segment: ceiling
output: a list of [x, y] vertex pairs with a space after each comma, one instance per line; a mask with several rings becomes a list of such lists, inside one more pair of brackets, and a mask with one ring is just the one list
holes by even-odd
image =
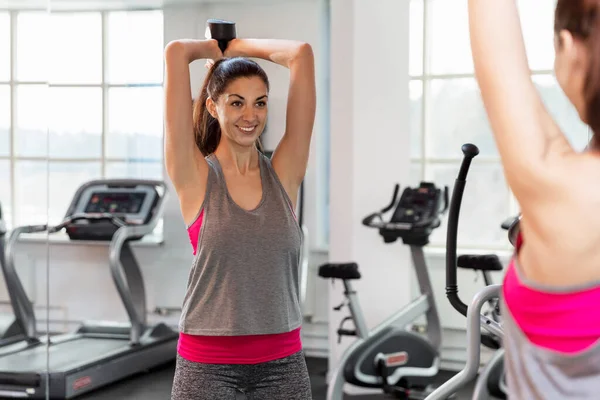
[[229, 3], [261, 4], [285, 1], [308, 1], [306, 0], [0, 0], [0, 9], [47, 9], [59, 11], [60, 10], [86, 10], [127, 9], [160, 8], [167, 6], [202, 4]]

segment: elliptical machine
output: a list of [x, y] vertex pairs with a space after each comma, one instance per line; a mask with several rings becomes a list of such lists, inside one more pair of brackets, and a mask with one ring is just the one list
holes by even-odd
[[[457, 238], [460, 209], [468, 172], [472, 159], [479, 154], [479, 149], [474, 144], [466, 144], [461, 147], [464, 157], [454, 188], [450, 204], [447, 231], [446, 274], [446, 291], [448, 300], [457, 311], [467, 317], [467, 353], [466, 364], [463, 369], [428, 396], [425, 400], [444, 400], [448, 399], [464, 386], [476, 378], [479, 370], [481, 345], [484, 341], [481, 327], [500, 340], [503, 338], [503, 331], [499, 323], [481, 312], [484, 305], [495, 299], [499, 298], [502, 285], [494, 284], [486, 286], [476, 294], [468, 307], [458, 296], [457, 273]], [[472, 399], [477, 400], [506, 399], [506, 389], [504, 383], [503, 368], [504, 354], [503, 349], [499, 349], [482, 371], [474, 389]], [[460, 256], [465, 260], [469, 258], [472, 265], [477, 266], [481, 270], [494, 270], [498, 268], [499, 260], [495, 255]]]
[[[422, 182], [418, 188], [405, 188], [399, 201], [396, 205], [399, 188], [396, 184], [392, 201], [389, 206], [364, 218], [363, 225], [378, 229], [385, 243], [392, 243], [399, 239], [410, 246], [412, 259], [420, 289], [421, 295], [369, 332], [360, 307], [357, 294], [350, 281], [361, 278], [357, 263], [324, 264], [319, 269], [319, 276], [328, 279], [342, 279], [345, 290], [344, 295], [347, 300], [351, 315], [343, 320], [338, 333], [341, 341], [341, 336], [356, 336], [357, 340], [346, 350], [329, 384], [327, 400], [341, 400], [343, 396], [343, 386], [345, 382], [361, 387], [382, 389], [386, 393], [401, 399], [423, 399], [432, 390], [430, 386], [438, 373], [440, 364], [441, 327], [423, 251], [433, 230], [440, 226], [440, 218], [448, 206], [448, 188], [441, 190], [432, 183]], [[406, 329], [407, 325], [425, 313], [427, 322], [427, 338]], [[383, 222], [383, 215], [396, 206], [389, 222]], [[345, 329], [342, 325], [349, 320], [354, 321], [354, 329]]]

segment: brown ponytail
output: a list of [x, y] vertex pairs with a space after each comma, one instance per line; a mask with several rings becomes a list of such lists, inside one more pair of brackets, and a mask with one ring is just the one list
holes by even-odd
[[196, 144], [204, 156], [206, 156], [214, 152], [220, 140], [221, 134], [221, 130], [218, 121], [209, 112], [206, 106], [207, 99], [209, 98], [209, 85], [214, 74], [214, 72], [223, 61], [222, 59], [215, 62], [211, 67], [205, 77], [205, 79], [198, 98], [195, 102], [193, 112], [193, 125]]
[[[587, 74], [585, 82], [584, 97], [586, 103], [585, 118], [595, 135], [600, 135], [600, 0], [558, 0], [555, 13], [555, 19], [554, 30], [557, 35], [564, 29], [568, 31], [574, 36], [579, 38], [585, 42], [588, 49], [589, 61]], [[594, 143], [598, 140], [591, 140]]]
[[590, 20], [592, 25], [590, 31], [589, 37], [587, 41], [589, 49], [589, 68], [586, 79], [585, 86], [586, 114], [586, 118], [595, 136], [600, 134], [600, 5], [600, 1], [594, 1], [593, 9], [590, 12]]
[[[212, 154], [216, 149], [219, 144], [221, 137], [221, 128], [218, 120], [211, 115], [206, 107], [206, 103], [209, 96], [215, 103], [228, 85], [234, 80], [240, 77], [246, 77], [257, 76], [261, 78], [269, 91], [269, 83], [267, 75], [261, 67], [255, 62], [251, 60], [243, 58], [224, 58], [215, 62], [209, 70], [206, 76], [198, 98], [194, 103], [193, 112], [193, 125], [196, 144], [203, 155], [206, 156]], [[257, 148], [262, 151], [260, 141], [257, 141]]]

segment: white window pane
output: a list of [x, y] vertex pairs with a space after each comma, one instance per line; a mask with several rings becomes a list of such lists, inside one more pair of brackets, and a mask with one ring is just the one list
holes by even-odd
[[17, 15], [17, 63], [16, 74], [18, 80], [24, 81], [47, 82], [49, 75], [48, 60], [52, 59], [49, 49], [50, 44], [48, 40], [50, 33], [49, 14], [45, 12], [19, 12]]
[[476, 81], [472, 78], [460, 78], [462, 79], [432, 80], [430, 84], [430, 102], [427, 116], [428, 126], [427, 149], [428, 157], [441, 158], [449, 158], [462, 157], [462, 153], [455, 154], [451, 149], [459, 149], [462, 144], [469, 142], [476, 144], [480, 150], [480, 156], [498, 156], [498, 154], [487, 116]]
[[56, 224], [63, 220], [68, 207], [77, 189], [84, 183], [91, 180], [101, 178], [101, 162], [49, 162], [49, 190], [48, 215], [50, 224]]
[[411, 161], [409, 169], [409, 181], [401, 185], [402, 187], [406, 187], [410, 186], [414, 187], [418, 186], [423, 179], [422, 172], [422, 161]]
[[48, 85], [18, 85], [16, 92], [16, 111], [15, 142], [15, 150], [17, 156], [47, 156], [48, 148], [48, 107], [40, 107], [41, 104], [49, 105], [49, 89]]
[[100, 83], [102, 78], [102, 22], [100, 13], [89, 13], [58, 13], [52, 14], [50, 35], [52, 39], [52, 57], [48, 60], [49, 78], [52, 83]]
[[474, 70], [470, 45], [467, 0], [430, 0], [428, 4], [428, 23], [427, 27], [430, 34], [430, 73], [435, 74], [470, 73]]
[[553, 75], [539, 75], [533, 76], [533, 80], [548, 110], [553, 118], [558, 124], [576, 150], [583, 150], [590, 140], [590, 130], [588, 126], [582, 122], [577, 111], [561, 89]]
[[73, 158], [100, 157], [102, 146], [102, 89], [94, 87], [78, 87], [72, 88], [50, 87], [49, 116], [49, 128], [50, 132], [49, 145], [49, 153], [51, 157]]
[[47, 223], [56, 224], [63, 219], [72, 198], [77, 188], [83, 183], [89, 180], [99, 178], [101, 174], [101, 163], [71, 163], [36, 161], [15, 161], [16, 221], [18, 225]]
[[[506, 232], [500, 229], [500, 225], [509, 215], [509, 190], [504, 177], [501, 164], [488, 164], [478, 163], [476, 157], [470, 167], [461, 207], [458, 235], [458, 247], [480, 246], [502, 246], [507, 245]], [[449, 190], [449, 197], [451, 197], [454, 183], [460, 168], [460, 163], [447, 164], [427, 165], [427, 178], [440, 187], [447, 185]], [[431, 237], [431, 244], [436, 245], [446, 245], [447, 221], [447, 212], [440, 227], [435, 230]], [[463, 156], [459, 146], [447, 149], [454, 155]]]
[[144, 11], [142, 12], [111, 12], [108, 17], [108, 65], [107, 78], [110, 83], [161, 83], [163, 79], [163, 53], [164, 49], [163, 28], [163, 16], [161, 11]]
[[144, 88], [110, 88], [109, 95], [108, 134], [106, 140], [106, 156], [113, 158], [130, 158], [158, 160], [162, 160], [163, 149], [163, 87], [146, 87]]
[[163, 164], [158, 162], [133, 162], [129, 163], [125, 162], [109, 162], [106, 166], [105, 176], [108, 178], [129, 178], [150, 179], [163, 180]]
[[2, 210], [2, 217], [7, 225], [7, 228], [11, 229], [12, 225], [11, 189], [10, 184], [10, 165], [8, 160], [0, 160], [0, 206]]
[[422, 121], [423, 103], [422, 105], [423, 97], [423, 81], [417, 80], [411, 80], [409, 83], [410, 107], [410, 112], [409, 116], [410, 120], [410, 125], [411, 157], [422, 157], [422, 144], [423, 130]]
[[0, 12], [0, 81], [10, 81], [10, 65], [11, 61], [10, 46], [11, 37], [10, 32], [11, 28], [10, 19], [10, 15], [6, 12]]
[[10, 89], [9, 85], [0, 85], [0, 156], [4, 156], [9, 155], [10, 151], [10, 136], [9, 132], [10, 128], [10, 116], [11, 112], [10, 103]]
[[47, 194], [48, 182], [48, 165], [46, 161], [33, 162], [16, 160], [14, 165], [15, 171], [15, 218], [15, 226], [34, 224], [46, 224], [48, 220], [48, 198]]
[[423, 38], [424, 18], [424, 4], [423, 0], [410, 0], [410, 14], [409, 27], [410, 31], [409, 36], [410, 40], [409, 45], [409, 74], [412, 76], [418, 76], [423, 75], [423, 60], [424, 42]]
[[554, 16], [556, 0], [545, 1], [535, 0], [518, 0], [519, 11], [529, 64], [530, 68], [534, 70], [553, 70], [555, 53], [554, 46]]
[[49, 104], [50, 93], [48, 85], [19, 85], [16, 90], [15, 97], [16, 114], [15, 129], [15, 151], [17, 156], [46, 156], [48, 153], [48, 107], [40, 107], [39, 104]]

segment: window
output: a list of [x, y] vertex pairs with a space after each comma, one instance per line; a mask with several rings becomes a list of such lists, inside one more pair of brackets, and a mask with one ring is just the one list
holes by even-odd
[[27, 224], [56, 223], [61, 220], [77, 187], [86, 181], [102, 177], [132, 177], [162, 179], [163, 95], [163, 21], [162, 10], [143, 11], [64, 12], [22, 11], [0, 12], [0, 201], [9, 227]]
[[[468, 141], [476, 144], [481, 151], [471, 167], [465, 192], [459, 227], [459, 245], [464, 248], [488, 250], [509, 249], [506, 233], [499, 228], [502, 221], [518, 213], [518, 206], [505, 181], [500, 160], [474, 76], [469, 37], [467, 0], [410, 0], [410, 71], [411, 165], [411, 183], [415, 184], [420, 180], [429, 180], [441, 185], [448, 185], [451, 192], [462, 157], [460, 146]], [[553, 43], [553, 22], [555, 2], [540, 2], [536, 0], [519, 0], [518, 3], [533, 80], [549, 110], [575, 147], [582, 149], [589, 141], [589, 131], [557, 84], [553, 75], [554, 50]], [[431, 247], [445, 247], [446, 221], [431, 236]]]

